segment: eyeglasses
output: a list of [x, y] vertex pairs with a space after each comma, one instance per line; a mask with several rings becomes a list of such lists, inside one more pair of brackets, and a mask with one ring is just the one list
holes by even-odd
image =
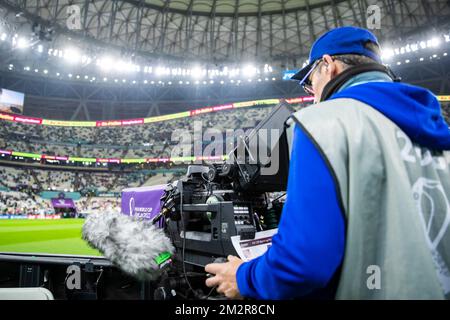
[[314, 95], [314, 91], [312, 87], [312, 84], [310, 78], [315, 68], [319, 65], [322, 60], [323, 59], [319, 59], [317, 60], [316, 60], [309, 71], [300, 82], [299, 84], [301, 85], [304, 91], [308, 94]]

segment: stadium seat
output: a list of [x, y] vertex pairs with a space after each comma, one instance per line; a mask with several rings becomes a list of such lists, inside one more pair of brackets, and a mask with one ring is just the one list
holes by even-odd
[[36, 288], [0, 288], [0, 300], [54, 300], [53, 294], [47, 289], [38, 287]]

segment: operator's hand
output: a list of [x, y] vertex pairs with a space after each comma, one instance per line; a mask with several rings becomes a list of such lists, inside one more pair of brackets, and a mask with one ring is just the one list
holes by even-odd
[[242, 297], [240, 294], [237, 284], [236, 275], [237, 270], [243, 262], [242, 260], [234, 256], [229, 255], [228, 258], [228, 262], [224, 263], [215, 263], [209, 264], [205, 266], [205, 272], [216, 275], [206, 280], [206, 286], [211, 287], [217, 286], [217, 292], [222, 293], [227, 297], [231, 299], [241, 299]]

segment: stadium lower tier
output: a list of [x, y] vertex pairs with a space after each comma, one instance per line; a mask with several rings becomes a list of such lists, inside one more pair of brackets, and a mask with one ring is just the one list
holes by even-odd
[[26, 189], [35, 191], [52, 191], [79, 192], [83, 194], [89, 191], [102, 192], [121, 192], [124, 188], [144, 186], [165, 183], [169, 182], [183, 174], [183, 168], [166, 169], [162, 168], [151, 170], [136, 170], [131, 172], [115, 171], [106, 171], [102, 172], [94, 171], [77, 171], [41, 169], [37, 167], [15, 166], [0, 166], [0, 190], [13, 190], [20, 191]]

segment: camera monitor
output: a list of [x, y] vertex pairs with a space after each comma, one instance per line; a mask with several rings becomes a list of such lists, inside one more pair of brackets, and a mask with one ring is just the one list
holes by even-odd
[[258, 192], [268, 192], [285, 191], [286, 189], [289, 167], [289, 150], [286, 127], [286, 121], [294, 111], [290, 106], [283, 102], [280, 102], [265, 119], [260, 122], [247, 136], [238, 137], [238, 141], [237, 146], [229, 156], [231, 161], [237, 165], [237, 175], [240, 189], [243, 191]]

